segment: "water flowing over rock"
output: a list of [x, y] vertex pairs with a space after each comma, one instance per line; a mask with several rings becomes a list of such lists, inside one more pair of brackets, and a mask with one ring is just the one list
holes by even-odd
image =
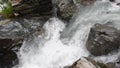
[[[44, 22], [40, 20], [42, 18], [34, 19], [37, 17], [30, 15], [33, 19], [23, 19], [18, 18], [15, 20], [9, 21], [9, 23], [2, 23], [2, 25], [0, 25], [0, 35], [1, 41], [8, 42], [6, 43], [0, 42], [1, 45], [6, 45], [6, 48], [5, 46], [1, 46], [0, 53], [1, 66], [0, 67], [5, 68], [5, 64], [8, 64], [7, 67], [15, 65], [13, 68], [65, 68], [86, 68], [84, 67], [89, 68], [89, 67], [93, 68], [97, 68], [102, 67], [100, 68], [105, 68], [107, 67], [103, 64], [110, 63], [108, 62], [113, 63], [113, 68], [116, 67], [120, 68], [119, 67], [119, 61], [117, 61], [119, 56], [120, 56], [120, 51], [118, 51], [118, 54], [114, 53], [113, 54], [114, 56], [109, 55], [108, 53], [118, 49], [119, 43], [115, 43], [113, 42], [118, 42], [120, 35], [119, 37], [119, 32], [116, 28], [109, 26], [103, 25], [99, 25], [93, 26], [97, 28], [92, 30], [94, 31], [89, 35], [93, 34], [92, 36], [88, 37], [89, 33], [91, 27], [96, 23], [101, 23], [103, 24], [109, 21], [112, 21], [112, 24], [120, 28], [118, 24], [119, 24], [120, 20], [119, 10], [120, 10], [118, 6], [113, 6], [112, 2], [107, 2], [110, 0], [97, 0], [93, 5], [89, 5], [89, 3], [86, 4], [89, 6], [80, 6], [79, 10], [80, 10], [77, 14], [76, 12], [75, 20], [72, 20], [66, 27], [66, 24], [62, 21], [60, 19], [56, 18], [57, 16], [56, 12], [59, 13], [60, 9], [59, 5], [63, 5], [61, 4], [64, 3], [66, 4], [60, 7], [63, 9], [61, 12], [66, 8], [62, 7], [68, 5], [69, 3], [75, 6], [71, 0], [52, 0], [55, 1], [61, 1], [61, 3], [56, 4], [56, 2], [54, 3], [52, 2], [54, 6], [53, 9], [56, 17], [51, 18], [46, 22], [45, 23], [45, 19]], [[97, 39], [104, 43], [105, 47], [103, 47], [103, 50], [106, 50], [106, 47], [108, 48], [109, 52], [107, 50], [107, 55], [104, 55], [104, 52], [101, 54], [101, 52], [95, 56], [91, 55], [88, 51], [85, 46], [86, 40], [88, 43], [87, 38], [92, 40], [93, 41], [89, 40], [91, 45], [94, 41], [97, 36]], [[50, 0], [42, 2], [40, 2], [44, 0], [34, 0], [34, 2], [38, 3], [42, 5], [43, 5], [42, 3], [51, 9], [51, 3]], [[22, 0], [21, 3], [23, 2], [24, 7], [26, 5], [27, 8], [29, 4], [33, 3], [33, 0]], [[19, 62], [15, 59], [18, 58], [20, 62], [16, 65], [11, 61]], [[102, 63], [97, 64], [93, 59], [98, 60], [102, 62]], [[28, 15], [24, 11], [27, 11], [26, 7], [22, 14], [25, 14], [25, 16], [30, 16]], [[44, 13], [42, 10], [40, 10], [43, 15], [42, 19], [44, 19]], [[91, 0], [82, 0], [85, 1], [90, 1], [90, 4], [92, 4]], [[18, 4], [13, 7], [20, 7], [18, 6], [22, 4]], [[19, 45], [18, 48], [16, 50], [17, 44]], [[88, 57], [89, 58], [82, 58], [80, 57]], [[49, 5], [47, 6], [48, 2], [50, 3], [50, 5]], [[99, 53], [98, 49], [96, 49], [96, 53], [98, 51]], [[15, 53], [15, 52], [17, 52], [17, 58]], [[22, 43], [22, 45], [19, 49], [19, 47]], [[97, 56], [99, 55], [103, 55], [105, 56]], [[90, 61], [89, 57], [92, 58]], [[107, 45], [104, 41], [106, 42], [107, 40]], [[109, 47], [108, 44], [112, 46]], [[39, 4], [40, 8], [42, 7]], [[48, 11], [46, 10], [45, 14]], [[19, 44], [18, 43], [19, 41], [21, 43]], [[99, 41], [96, 42], [100, 43]], [[81, 58], [82, 59], [78, 60], [80, 58]], [[6, 59], [4, 60], [6, 61], [2, 60], [3, 59]], [[9, 62], [7, 61], [6, 60], [9, 60]], [[112, 47], [114, 48], [110, 48], [110, 47]], [[100, 58], [103, 57], [103, 59]], [[1, 63], [3, 61], [5, 62]], [[50, 15], [51, 17], [51, 12]], [[117, 25], [115, 24], [118, 23]], [[112, 45], [114, 44], [115, 46]], [[11, 47], [8, 46], [13, 46]]]
[[113, 51], [118, 49], [120, 45], [120, 41], [119, 43], [120, 39], [120, 34], [119, 30], [118, 30], [113, 27], [108, 26], [104, 25], [96, 24], [91, 28], [90, 32], [86, 46], [87, 48], [91, 53], [92, 54], [96, 56], [98, 56], [105, 55]]
[[106, 66], [109, 68], [120, 68], [120, 58], [118, 57], [115, 62], [110, 62], [106, 63]]
[[33, 34], [39, 35], [41, 30], [42, 22], [41, 20], [37, 19], [33, 19], [33, 18], [28, 20], [28, 19], [19, 18], [19, 20], [17, 17], [16, 19], [10, 20], [6, 22], [1, 24], [0, 27], [0, 68], [12, 68], [12, 66], [16, 65], [18, 62], [18, 58], [16, 53], [14, 52], [18, 52], [20, 48], [23, 43], [23, 40], [27, 38]]
[[86, 6], [88, 6], [94, 3], [96, 0], [75, 0], [76, 2], [76, 3]]
[[[82, 46], [83, 42], [81, 42], [81, 45], [79, 44], [75, 44], [71, 42], [73, 41], [67, 41], [69, 42], [68, 44], [64, 44], [60, 39], [60, 35], [61, 31], [65, 28], [65, 26], [64, 22], [63, 22], [57, 18], [52, 18], [50, 19], [45, 23], [43, 27], [45, 30], [45, 32], [44, 32], [40, 35], [37, 37], [31, 39], [33, 40], [28, 41], [24, 41], [24, 42], [18, 54], [20, 61], [18, 65], [14, 67], [17, 68], [61, 68], [59, 67], [63, 68], [63, 67], [73, 63], [76, 59], [82, 56], [88, 56], [88, 54], [85, 50], [84, 52], [84, 48], [80, 48], [79, 46], [81, 46]], [[68, 56], [65, 56], [66, 55]]]

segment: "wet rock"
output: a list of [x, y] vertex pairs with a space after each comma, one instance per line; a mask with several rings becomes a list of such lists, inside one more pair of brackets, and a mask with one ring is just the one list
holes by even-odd
[[18, 60], [16, 52], [18, 52], [23, 42], [23, 39], [17, 38], [11, 39], [13, 38], [8, 38], [4, 39], [0, 38], [0, 68], [12, 68], [12, 66], [16, 65], [18, 62]]
[[111, 2], [115, 2], [115, 0], [108, 0]]
[[21, 46], [23, 42], [23, 39], [13, 39], [15, 40], [8, 38], [10, 39], [5, 38], [7, 39], [1, 39], [0, 37], [0, 68], [12, 68], [12, 66], [16, 65], [18, 62], [17, 54], [15, 52], [19, 51], [19, 49]]
[[41, 19], [37, 18], [28, 19], [20, 18], [15, 18], [17, 19], [13, 19], [1, 24], [0, 27], [0, 68], [12, 68], [12, 66], [17, 64], [18, 60], [17, 56], [15, 52], [19, 51], [20, 48], [23, 42], [23, 40], [29, 37], [32, 37], [34, 33], [34, 35], [36, 35], [41, 34], [39, 33], [43, 30], [40, 29], [42, 25], [43, 19], [41, 22]]
[[78, 6], [82, 5], [83, 6], [88, 6], [93, 4], [96, 0], [74, 0], [74, 1]]
[[53, 6], [51, 0], [28, 0], [30, 1], [26, 0], [23, 0], [19, 2], [20, 3], [16, 5], [12, 8], [14, 8], [14, 12], [19, 14], [20, 17], [24, 17], [22, 16], [27, 17], [48, 17], [48, 18], [52, 16], [53, 11], [51, 10], [53, 10]]
[[81, 4], [87, 6], [92, 4], [97, 0], [81, 0]]
[[77, 9], [76, 5], [73, 3], [73, 0], [52, 0], [53, 2], [53, 6], [54, 4], [55, 8], [57, 8], [56, 12], [57, 12], [58, 17], [59, 17], [64, 20], [69, 21], [76, 11]]
[[35, 32], [37, 28], [38, 27], [42, 26], [44, 21], [38, 18], [39, 19], [35, 18], [26, 19], [22, 18], [17, 18], [12, 20], [11, 20], [8, 22], [1, 25], [0, 26], [0, 38], [4, 38], [2, 39], [7, 38], [12, 38], [10, 39], [19, 38], [24, 38]]
[[95, 61], [89, 58], [80, 58], [79, 60], [74, 63], [73, 64], [72, 66], [68, 67], [65, 68], [99, 68], [99, 67]]
[[14, 39], [9, 38], [3, 39], [0, 38], [0, 50], [1, 50], [5, 49], [10, 50], [14, 49], [14, 51], [18, 51], [17, 50], [13, 48], [17, 48], [21, 47], [22, 43], [23, 43], [23, 39], [18, 38]]
[[105, 65], [109, 68], [120, 68], [120, 58], [119, 58], [114, 62], [105, 63], [107, 64]]
[[118, 49], [120, 45], [120, 41], [119, 43], [120, 39], [120, 34], [118, 30], [116, 28], [105, 25], [97, 24], [95, 24], [91, 29], [89, 35], [86, 45], [87, 48], [89, 52], [93, 55], [98, 56], [105, 55], [109, 53]]
[[18, 63], [17, 58], [17, 57], [16, 53], [11, 50], [5, 49], [0, 49], [0, 68], [13, 68], [11, 67]]
[[109, 63], [106, 64], [108, 68], [117, 68], [116, 64], [114, 63], [109, 62]]

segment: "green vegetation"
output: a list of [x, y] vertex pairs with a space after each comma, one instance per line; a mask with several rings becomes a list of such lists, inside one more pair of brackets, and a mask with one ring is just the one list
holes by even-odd
[[76, 0], [77, 3], [81, 3], [82, 0]]
[[12, 3], [8, 0], [1, 0], [0, 5], [1, 9], [0, 14], [1, 14], [3, 18], [9, 18], [13, 16], [13, 10]]

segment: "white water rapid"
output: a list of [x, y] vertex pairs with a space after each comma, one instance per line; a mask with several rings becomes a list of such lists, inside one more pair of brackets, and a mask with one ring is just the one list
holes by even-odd
[[[77, 16], [75, 16], [67, 27], [66, 26], [62, 21], [57, 18], [52, 18], [45, 23], [43, 27], [43, 29], [46, 31], [40, 35], [31, 40], [25, 41], [24, 42], [18, 54], [19, 61], [20, 61], [18, 65], [12, 68], [64, 68], [64, 66], [68, 66], [70, 65], [81, 57], [83, 56], [85, 57], [89, 56], [89, 52], [87, 51], [85, 47], [85, 43], [87, 39], [89, 32], [91, 26], [96, 23], [100, 23], [103, 24], [109, 21], [112, 21], [114, 26], [119, 29], [120, 23], [120, 7], [115, 5], [115, 3], [111, 3], [106, 0], [107, 1], [97, 1], [94, 5], [83, 8], [81, 7], [79, 12], [75, 14]], [[120, 53], [108, 55], [94, 58], [97, 60], [100, 60], [104, 62], [114, 61], [120, 54]]]

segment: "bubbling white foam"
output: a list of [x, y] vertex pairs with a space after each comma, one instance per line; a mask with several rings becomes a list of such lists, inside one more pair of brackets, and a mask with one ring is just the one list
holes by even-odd
[[[89, 53], [87, 53], [84, 49], [80, 47], [81, 45], [76, 43], [76, 45], [74, 42], [68, 41], [67, 45], [66, 43], [65, 45], [62, 41], [61, 43], [60, 36], [60, 31], [62, 31], [64, 29], [65, 25], [63, 22], [56, 18], [52, 18], [48, 21], [47, 21], [43, 28], [45, 29], [45, 34], [44, 32], [43, 36], [40, 36], [32, 41], [32, 42], [25, 41], [24, 44], [23, 44], [19, 54], [20, 56], [19, 55], [20, 60], [20, 64], [16, 67], [21, 68], [63, 68], [65, 66], [70, 65], [79, 58], [83, 56], [86, 56], [87, 57]], [[81, 34], [82, 33], [84, 33], [86, 29], [83, 29], [83, 32], [81, 30]], [[36, 49], [34, 48], [37, 46], [39, 46]], [[79, 41], [75, 40], [73, 41], [77, 42]], [[36, 45], [37, 43], [38, 45]]]

